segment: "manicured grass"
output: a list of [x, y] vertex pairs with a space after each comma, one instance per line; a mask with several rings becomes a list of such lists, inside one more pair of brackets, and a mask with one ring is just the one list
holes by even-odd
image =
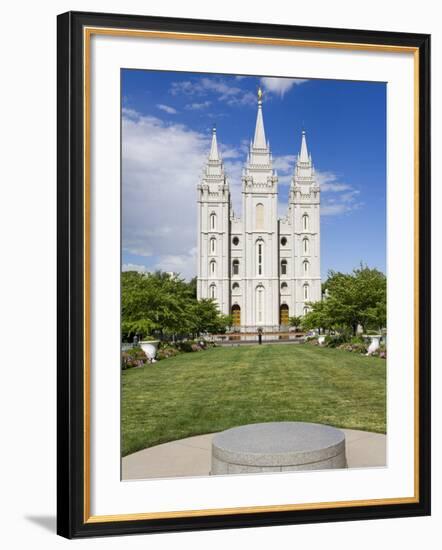
[[336, 426], [385, 433], [386, 429], [386, 361], [334, 349], [326, 349], [308, 345], [267, 345], [258, 346], [222, 347], [206, 351], [183, 354], [144, 367], [122, 371], [122, 449], [123, 456], [150, 446], [194, 435], [216, 432], [231, 427], [250, 423], [287, 420], [316, 422]]

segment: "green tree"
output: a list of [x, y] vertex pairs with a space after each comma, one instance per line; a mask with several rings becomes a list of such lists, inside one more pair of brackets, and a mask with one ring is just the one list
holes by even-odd
[[335, 328], [333, 325], [333, 321], [330, 317], [325, 301], [319, 301], [321, 302], [309, 303], [310, 308], [309, 312], [302, 318], [301, 326], [303, 330], [322, 329], [331, 329]]
[[292, 327], [294, 327], [296, 333], [297, 329], [301, 326], [302, 321], [302, 317], [298, 316], [293, 316], [289, 318], [289, 325]]
[[324, 286], [327, 296], [320, 302], [309, 304], [311, 310], [303, 319], [303, 328], [320, 328], [342, 330], [351, 330], [354, 335], [359, 324], [365, 330], [373, 328], [378, 330], [386, 325], [386, 276], [377, 269], [371, 269], [361, 264], [359, 268], [353, 270], [351, 274], [330, 271]]
[[172, 277], [166, 273], [159, 271], [154, 273], [142, 274], [135, 272], [123, 272], [122, 277], [122, 338], [132, 340], [134, 335], [138, 333], [141, 338], [145, 338], [149, 333], [157, 331], [161, 334], [174, 338], [178, 335], [197, 334], [204, 332], [218, 332], [225, 331], [227, 326], [232, 323], [228, 316], [221, 315], [216, 304], [213, 300], [196, 300], [196, 279], [188, 283], [178, 276]]
[[122, 273], [122, 322], [123, 336], [131, 337], [137, 327], [141, 337], [145, 337], [148, 331], [156, 330], [162, 333], [174, 335], [188, 332], [192, 325], [191, 303], [194, 301], [188, 284], [179, 277], [172, 277], [166, 273], [160, 272], [145, 274], [133, 272]]
[[197, 297], [197, 277], [195, 276], [188, 282], [189, 287], [192, 297], [196, 299]]
[[196, 299], [193, 305], [193, 333], [198, 334], [205, 332], [216, 333], [220, 331], [220, 313], [217, 305], [212, 299], [203, 299], [198, 301]]

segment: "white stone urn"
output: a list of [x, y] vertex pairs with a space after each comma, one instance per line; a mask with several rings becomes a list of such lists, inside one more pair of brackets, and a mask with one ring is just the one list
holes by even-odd
[[327, 336], [323, 335], [319, 335], [318, 338], [318, 343], [321, 347], [325, 342], [325, 337]]
[[139, 344], [141, 348], [144, 352], [151, 363], [157, 362], [155, 358], [160, 340], [147, 340], [145, 341], [140, 341]]
[[367, 350], [367, 355], [371, 355], [379, 349], [380, 345], [380, 341], [382, 336], [380, 334], [378, 335], [363, 335], [364, 338], [370, 338], [371, 340], [369, 346]]

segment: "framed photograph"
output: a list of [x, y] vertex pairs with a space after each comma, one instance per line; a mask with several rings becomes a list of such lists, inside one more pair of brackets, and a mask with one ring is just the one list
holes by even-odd
[[58, 16], [58, 533], [67, 538], [426, 515], [430, 513], [430, 43], [429, 35], [106, 14], [70, 12]]

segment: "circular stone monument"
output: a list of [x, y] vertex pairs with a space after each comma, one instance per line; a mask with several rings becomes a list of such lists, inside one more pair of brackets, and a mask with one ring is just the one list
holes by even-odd
[[297, 422], [269, 422], [239, 426], [219, 433], [214, 436], [212, 442], [212, 458], [211, 475], [273, 472], [278, 471], [315, 470], [338, 468], [347, 468], [345, 449], [345, 434], [340, 430], [329, 426], [311, 423]]

